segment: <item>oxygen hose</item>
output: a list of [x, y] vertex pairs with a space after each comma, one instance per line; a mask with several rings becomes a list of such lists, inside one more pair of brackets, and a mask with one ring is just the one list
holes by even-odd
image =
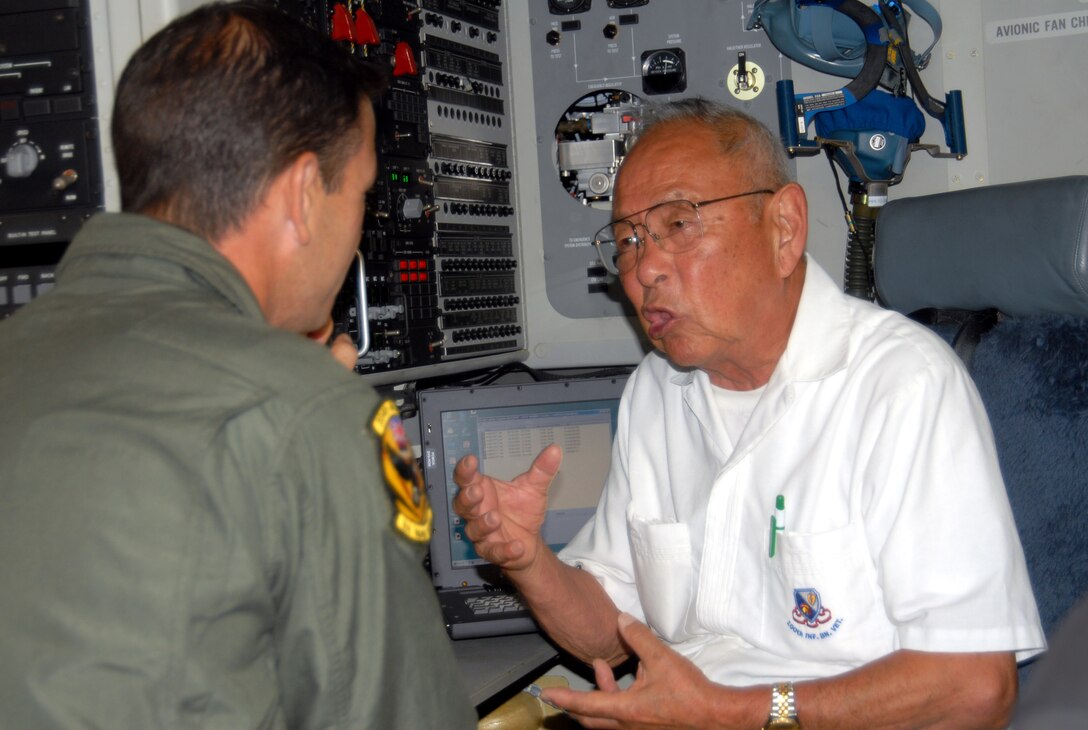
[[844, 291], [849, 295], [870, 301], [874, 300], [874, 287], [872, 275], [872, 261], [875, 236], [876, 218], [880, 208], [869, 207], [867, 194], [863, 191], [853, 190], [851, 196], [853, 224], [848, 234], [844, 275]]

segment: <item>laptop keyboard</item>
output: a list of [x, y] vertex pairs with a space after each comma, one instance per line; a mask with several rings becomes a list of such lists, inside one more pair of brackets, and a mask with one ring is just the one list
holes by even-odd
[[470, 588], [439, 590], [438, 595], [448, 632], [452, 638], [471, 638], [522, 633], [536, 631], [537, 627], [527, 607], [516, 593], [492, 587], [488, 588]]
[[527, 609], [517, 595], [505, 593], [491, 593], [486, 595], [470, 596], [465, 597], [465, 605], [475, 616], [521, 612]]

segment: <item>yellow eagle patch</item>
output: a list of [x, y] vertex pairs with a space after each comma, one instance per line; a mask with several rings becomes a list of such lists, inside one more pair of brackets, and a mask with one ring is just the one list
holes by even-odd
[[381, 445], [381, 462], [384, 479], [394, 498], [395, 512], [394, 527], [412, 541], [423, 543], [430, 541], [433, 514], [425, 493], [422, 476], [414, 456], [411, 444], [406, 435], [398, 408], [392, 401], [386, 400], [378, 408], [371, 422], [371, 428], [378, 437]]

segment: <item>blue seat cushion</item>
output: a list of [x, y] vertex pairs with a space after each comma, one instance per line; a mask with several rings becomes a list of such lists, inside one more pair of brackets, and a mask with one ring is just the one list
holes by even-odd
[[993, 426], [1000, 461], [1045, 631], [1049, 634], [1059, 620], [1088, 588], [1088, 320], [1068, 315], [1007, 318], [982, 337], [973, 357], [972, 371]]

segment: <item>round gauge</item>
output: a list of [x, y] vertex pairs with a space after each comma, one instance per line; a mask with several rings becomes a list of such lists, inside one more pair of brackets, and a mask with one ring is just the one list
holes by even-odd
[[686, 67], [683, 49], [675, 49], [661, 49], [645, 51], [642, 55], [642, 69], [643, 91], [648, 94], [666, 94], [682, 92], [686, 89]]
[[550, 14], [570, 14], [582, 12], [589, 9], [589, 2], [586, 0], [548, 0]]

